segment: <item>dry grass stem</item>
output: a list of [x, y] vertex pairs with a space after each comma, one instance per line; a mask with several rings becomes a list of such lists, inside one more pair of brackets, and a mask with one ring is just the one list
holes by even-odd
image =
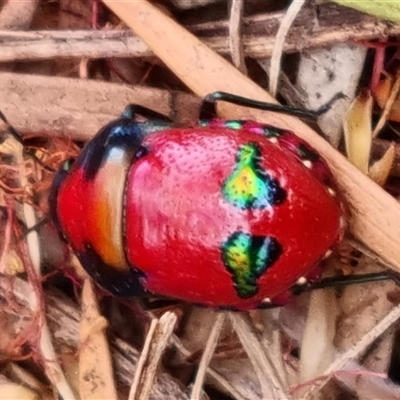
[[113, 375], [113, 370], [112, 361], [106, 333], [107, 321], [100, 313], [98, 302], [93, 284], [89, 279], [85, 279], [82, 292], [82, 317], [80, 323], [80, 338], [81, 342], [79, 354], [79, 390], [81, 398], [87, 400], [103, 398], [112, 400], [118, 398]]
[[8, 204], [7, 207], [7, 223], [4, 236], [4, 240], [3, 247], [1, 251], [0, 262], [0, 273], [4, 274], [6, 271], [7, 265], [6, 263], [10, 249], [10, 245], [12, 233], [12, 226], [14, 218], [14, 212], [12, 208], [12, 204]]
[[[208, 378], [215, 383], [234, 399], [237, 400], [245, 400], [237, 390], [233, 387], [231, 383], [227, 380], [220, 374], [212, 368], [208, 366], [207, 369], [207, 374]], [[185, 357], [191, 357], [191, 352], [184, 347], [181, 341], [177, 336], [173, 335], [172, 338], [172, 342], [176, 349]]]
[[230, 0], [230, 7], [229, 30], [229, 41], [231, 57], [234, 65], [244, 74], [247, 75], [247, 70], [245, 62], [244, 51], [242, 41], [242, 25], [244, 2], [246, 0]]
[[156, 378], [156, 374], [162, 357], [167, 346], [170, 341], [172, 333], [177, 321], [177, 316], [172, 312], [166, 312], [157, 322], [155, 327], [153, 327], [149, 333], [149, 338], [146, 338], [144, 349], [146, 360], [141, 362], [142, 369], [136, 371], [135, 375], [129, 396], [129, 400], [148, 400], [151, 392], [152, 392], [153, 384]]
[[368, 174], [370, 155], [370, 151], [372, 143], [372, 115], [373, 99], [369, 91], [366, 91], [359, 94], [352, 103], [348, 111], [343, 125], [345, 144], [348, 160], [362, 172]]
[[[53, 333], [55, 342], [57, 348], [68, 348], [71, 352], [86, 344], [81, 344], [79, 338], [79, 322], [81, 319], [81, 313], [77, 305], [65, 296], [52, 292], [44, 292], [46, 305], [48, 323], [50, 328]], [[115, 336], [111, 335], [110, 340], [116, 378], [123, 385], [129, 387], [132, 383], [132, 371], [135, 371], [136, 365], [139, 358], [139, 353], [135, 348]], [[184, 393], [170, 375], [163, 372], [158, 374], [157, 381], [153, 387], [153, 393], [154, 399], [161, 398], [177, 400], [188, 400], [188, 396]], [[27, 282], [19, 278], [15, 278], [12, 285], [13, 291], [13, 295], [19, 304], [29, 309], [29, 293], [32, 290]], [[6, 297], [10, 289], [10, 283], [9, 278], [0, 276], [0, 292], [1, 296]], [[28, 319], [25, 323], [29, 323]]]
[[135, 372], [134, 378], [130, 389], [129, 400], [133, 400], [138, 397], [142, 377], [144, 373], [145, 366], [148, 361], [150, 351], [152, 343], [154, 339], [155, 332], [159, 321], [156, 319], [152, 319], [151, 323], [146, 336], [146, 340], [139, 358]]
[[393, 85], [391, 89], [389, 97], [386, 102], [383, 110], [376, 126], [373, 131], [372, 136], [376, 137], [386, 123], [389, 115], [391, 111], [392, 107], [398, 96], [398, 95], [400, 88], [400, 73], [398, 73], [396, 77]]
[[222, 312], [218, 312], [215, 316], [215, 321], [213, 325], [208, 339], [201, 359], [199, 365], [194, 384], [192, 389], [191, 396], [191, 400], [200, 400], [202, 397], [202, 389], [207, 369], [211, 361], [217, 345], [218, 343], [220, 334], [226, 319], [226, 313]]
[[0, 400], [18, 400], [22, 399], [27, 400], [43, 400], [41, 396], [37, 393], [31, 390], [24, 386], [9, 382], [0, 382]]
[[254, 368], [255, 373], [259, 381], [263, 398], [282, 399], [290, 399], [290, 397], [283, 385], [270, 359], [266, 356], [265, 351], [248, 323], [242, 314], [238, 313], [228, 313], [233, 327]]
[[269, 77], [270, 82], [269, 85], [269, 91], [272, 97], [276, 97], [279, 79], [280, 72], [281, 60], [288, 33], [296, 17], [304, 5], [306, 0], [298, 0], [296, 1], [292, 1], [285, 14], [281, 21], [278, 31], [276, 35], [276, 39], [272, 53], [271, 57], [271, 61]]
[[274, 368], [281, 382], [282, 387], [288, 387], [288, 378], [287, 374], [288, 368], [287, 364], [283, 356], [282, 343], [283, 336], [280, 327], [280, 309], [272, 309], [270, 310], [257, 310], [256, 313], [262, 313], [263, 323], [263, 328], [261, 342], [262, 346], [266, 349], [268, 349], [269, 358], [274, 361]]
[[0, 61], [4, 62], [30, 60], [45, 60], [55, 58], [80, 57], [94, 58], [117, 57], [148, 57], [152, 55], [148, 48], [139, 38], [132, 36], [131, 32], [125, 31], [91, 31], [87, 30], [81, 31], [50, 31], [26, 32], [20, 32], [0, 31], [0, 37], [8, 40], [0, 44]]
[[[345, 352], [337, 357], [329, 366], [322, 375], [325, 376], [333, 377], [335, 371], [339, 371], [345, 368], [350, 361], [357, 359], [363, 354], [372, 343], [400, 319], [400, 304], [391, 310], [383, 319], [376, 324], [376, 326], [367, 333], [353, 346]], [[319, 391], [329, 380], [329, 378], [312, 386], [306, 395], [304, 399], [312, 399], [318, 389]]]
[[[27, 236], [27, 243], [30, 260], [25, 260], [31, 265], [26, 267], [27, 273], [30, 279], [31, 290], [27, 293], [28, 299], [28, 303], [33, 314], [39, 316], [40, 325], [39, 344], [39, 350], [49, 379], [56, 389], [60, 396], [71, 399], [76, 399], [75, 395], [69, 385], [59, 364], [55, 350], [53, 346], [50, 331], [48, 327], [44, 313], [45, 307], [39, 280], [41, 263], [39, 239], [36, 231], [31, 231]], [[21, 145], [16, 145], [15, 160], [20, 169], [20, 186], [24, 188], [29, 188], [23, 154], [23, 149]], [[23, 212], [25, 223], [28, 228], [35, 226], [37, 221], [33, 207], [25, 202], [23, 204]]]
[[[130, 32], [125, 30], [70, 30], [56, 31], [51, 29], [44, 31], [10, 31], [0, 30], [0, 38], [5, 39], [0, 45], [0, 61], [33, 60], [72, 57], [104, 58], [109, 57], [147, 57], [152, 56], [152, 52], [145, 43]], [[308, 12], [301, 12], [297, 19], [298, 26], [292, 27], [291, 32], [286, 41], [283, 48], [285, 52], [296, 52], [308, 49], [325, 47], [348, 41], [367, 40], [372, 40], [386, 36], [395, 36], [400, 34], [400, 26], [383, 21], [372, 17], [330, 4], [319, 5], [320, 14], [322, 21], [315, 25], [311, 25], [312, 20]], [[243, 18], [243, 44], [244, 54], [249, 57], [260, 59], [271, 57], [275, 42], [275, 35], [286, 12], [278, 12], [247, 17]], [[222, 20], [199, 24], [188, 25], [187, 28], [201, 37], [203, 41], [215, 51], [227, 55], [231, 54], [230, 37], [224, 32], [229, 29], [230, 20], [226, 21]], [[217, 32], [212, 35], [208, 32]]]
[[[194, 9], [177, 9], [174, 0], [162, 5], [151, 1], [63, 1], [11, 0], [0, 7], [0, 88], [0, 109], [24, 139], [25, 147], [4, 139], [0, 145], [0, 230], [3, 234], [0, 261], [0, 360], [5, 366], [0, 377], [0, 397], [10, 398], [24, 385], [27, 397], [49, 399], [51, 395], [63, 398], [153, 400], [197, 400], [227, 395], [234, 399], [315, 399], [354, 391], [361, 398], [384, 387], [388, 394], [398, 389], [380, 379], [394, 366], [394, 341], [398, 339], [396, 323], [400, 318], [400, 306], [395, 306], [395, 282], [372, 282], [338, 290], [323, 290], [297, 297], [292, 303], [272, 290], [265, 297], [287, 305], [269, 310], [254, 310], [247, 313], [213, 310], [184, 303], [164, 303], [164, 298], [147, 299], [153, 310], [144, 312], [141, 303], [105, 295], [97, 304], [95, 284], [81, 270], [73, 271], [77, 255], [56, 236], [55, 226], [41, 225], [25, 235], [25, 225], [31, 227], [57, 205], [64, 211], [64, 204], [48, 199], [54, 172], [65, 159], [76, 158], [84, 146], [103, 126], [121, 115], [127, 104], [136, 104], [163, 114], [179, 128], [196, 126], [202, 97], [214, 91], [223, 91], [274, 104], [279, 81], [279, 95], [291, 102], [295, 96], [298, 107], [317, 108], [336, 88], [346, 96], [317, 122], [331, 144], [294, 116], [257, 110], [219, 101], [216, 112], [221, 119], [247, 119], [293, 131], [313, 148], [329, 165], [335, 180], [329, 194], [344, 200], [342, 223], [350, 225], [343, 242], [323, 266], [328, 276], [337, 275], [380, 273], [382, 267], [400, 270], [400, 206], [399, 201], [400, 145], [372, 137], [371, 119], [372, 97], [362, 97], [346, 126], [352, 130], [346, 139], [350, 161], [333, 148], [341, 141], [341, 132], [329, 133], [322, 124], [339, 127], [357, 86], [374, 67], [374, 86], [395, 50], [378, 51], [379, 64], [369, 65], [366, 40], [376, 39], [383, 46], [397, 46], [393, 38], [400, 35], [400, 26], [327, 2], [290, 1], [288, 10], [270, 12], [277, 4], [240, 0], [209, 0], [203, 9], [197, 1], [190, 2]], [[400, 90], [399, 73], [393, 87], [379, 92], [385, 101], [377, 103], [384, 108], [374, 135], [394, 116], [388, 115]], [[165, 281], [152, 282], [147, 269], [137, 262], [146, 275], [139, 280], [147, 289], [162, 292], [175, 276], [165, 274]], [[106, 175], [86, 185], [86, 174], [81, 175], [82, 188], [96, 194]], [[285, 271], [267, 270], [277, 286], [285, 284]], [[300, 146], [296, 148], [306, 168], [316, 166]], [[85, 224], [84, 242], [101, 241]], [[226, 284], [210, 276], [210, 291]], [[66, 236], [80, 242], [79, 225], [76, 235], [65, 226]], [[179, 273], [191, 280], [190, 265], [183, 265]], [[184, 289], [199, 294], [195, 283], [180, 291], [179, 298], [185, 298]], [[267, 70], [273, 97], [265, 91]], [[196, 219], [196, 229], [201, 229], [208, 219]], [[325, 183], [325, 168], [315, 172]], [[77, 172], [86, 172], [86, 157]], [[65, 186], [65, 199], [75, 191]], [[99, 250], [89, 242], [88, 253]], [[125, 249], [130, 263], [136, 257]], [[69, 215], [71, 226], [80, 222]], [[383, 278], [397, 277], [389, 270]], [[312, 272], [304, 278], [318, 279]], [[276, 178], [285, 180], [285, 170]], [[151, 218], [151, 208], [142, 217]], [[89, 196], [83, 207], [91, 207]], [[113, 162], [114, 152], [105, 155]], [[133, 168], [127, 176], [135, 179]], [[76, 250], [85, 252], [85, 248], [77, 245]], [[40, 266], [47, 275], [40, 277]], [[238, 260], [248, 264], [240, 254]], [[35, 152], [36, 159], [26, 155]]]
[[392, 171], [395, 164], [396, 152], [394, 143], [392, 143], [382, 157], [374, 163], [372, 165], [369, 169], [368, 176], [375, 182], [380, 186], [383, 187], [386, 183]]

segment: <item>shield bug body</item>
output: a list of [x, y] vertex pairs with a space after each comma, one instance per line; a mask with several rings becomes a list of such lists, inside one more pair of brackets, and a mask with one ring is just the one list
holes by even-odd
[[125, 115], [104, 127], [87, 145], [72, 166], [67, 161], [54, 180], [50, 202], [54, 222], [73, 248], [87, 271], [102, 288], [113, 294], [127, 296], [131, 295], [154, 294], [219, 308], [245, 310], [285, 303], [290, 296], [292, 288], [306, 278], [319, 279], [318, 265], [342, 236], [342, 207], [337, 195], [331, 173], [322, 158], [292, 132], [250, 121], [229, 121], [213, 119], [188, 128], [177, 128], [167, 122], [155, 119], [139, 123], [134, 115]]

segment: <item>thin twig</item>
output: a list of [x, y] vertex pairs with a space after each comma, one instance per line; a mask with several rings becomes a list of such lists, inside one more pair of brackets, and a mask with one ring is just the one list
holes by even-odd
[[[370, 345], [390, 327], [400, 319], [400, 304], [394, 308], [378, 323], [368, 332], [353, 346], [334, 360], [322, 375], [331, 377], [334, 372], [345, 368], [346, 364], [350, 361], [356, 359], [362, 355]], [[316, 390], [320, 390], [329, 380], [329, 378], [320, 383], [313, 386], [309, 391], [305, 397], [307, 399], [315, 398], [313, 396]]]
[[191, 400], [200, 400], [201, 398], [202, 389], [207, 370], [210, 363], [216, 347], [218, 343], [219, 338], [221, 331], [226, 319], [226, 313], [220, 312], [216, 314], [214, 322], [202, 356], [198, 369], [195, 382], [191, 394]]
[[328, 375], [322, 375], [312, 379], [297, 386], [291, 389], [291, 393], [294, 393], [313, 384], [318, 384], [319, 381], [328, 380], [332, 378], [339, 378], [342, 376], [350, 375], [363, 376], [372, 377], [370, 376], [376, 377], [382, 379], [387, 379], [387, 374], [378, 373], [370, 371], [356, 370], [342, 370], [340, 371], [335, 371]]
[[146, 336], [146, 340], [143, 347], [141, 354], [137, 363], [134, 378], [130, 389], [129, 400], [134, 399], [138, 391], [145, 366], [148, 361], [149, 354], [151, 346], [154, 336], [156, 328], [158, 324], [158, 319], [152, 319], [151, 323]]
[[384, 108], [382, 112], [379, 120], [377, 124], [372, 133], [372, 137], [376, 137], [377, 135], [386, 123], [387, 120], [393, 105], [395, 101], [400, 90], [400, 73], [396, 73], [395, 81], [391, 89], [389, 97], [386, 102]]
[[[95, 58], [120, 57], [149, 57], [154, 55], [145, 43], [127, 30], [119, 30], [99, 31], [95, 30], [35, 31], [14, 31], [0, 30], [0, 62], [24, 60], [36, 60], [54, 58], [82, 57]], [[325, 10], [325, 14], [331, 13], [332, 17], [323, 23], [308, 27], [309, 16], [300, 14], [297, 26], [292, 27], [291, 32], [284, 44], [284, 51], [288, 53], [330, 46], [337, 43], [353, 41], [363, 41], [379, 39], [389, 36], [398, 36], [400, 32], [400, 25], [388, 23], [345, 8], [326, 4], [319, 6], [320, 13]], [[243, 31], [242, 39], [245, 56], [257, 59], [263, 59], [271, 56], [275, 43], [275, 34], [284, 15], [283, 11], [247, 17], [243, 18]], [[230, 54], [229, 36], [225, 33], [229, 28], [229, 21], [216, 21], [208, 23], [188, 26], [188, 28], [198, 36], [215, 51], [226, 55]]]
[[166, 312], [157, 322], [155, 328], [152, 328], [150, 339], [146, 340], [145, 349], [145, 365], [141, 364], [142, 368], [136, 372], [129, 396], [129, 400], [147, 400], [151, 393], [154, 381], [155, 381], [157, 370], [165, 350], [169, 342], [175, 326], [176, 325], [177, 317], [173, 312]]
[[[229, 394], [233, 398], [236, 400], [246, 400], [235, 388], [232, 384], [219, 373], [215, 370], [208, 366], [207, 371], [208, 376], [215, 382], [217, 383], [219, 387], [223, 388], [225, 392]], [[172, 343], [176, 348], [184, 357], [188, 357], [192, 355], [192, 354], [189, 350], [185, 348], [180, 339], [176, 335], [172, 335]]]
[[297, 0], [292, 2], [282, 20], [277, 33], [274, 47], [272, 52], [269, 79], [269, 91], [272, 96], [276, 97], [277, 90], [279, 78], [281, 60], [284, 49], [284, 44], [289, 31], [296, 17], [305, 3], [305, 0]]
[[[75, 400], [75, 396], [67, 381], [59, 364], [55, 350], [52, 343], [50, 332], [43, 313], [45, 309], [42, 294], [37, 287], [36, 284], [40, 275], [41, 259], [38, 233], [32, 230], [27, 236], [27, 243], [30, 261], [28, 260], [32, 267], [27, 267], [27, 272], [30, 280], [34, 279], [36, 282], [30, 282], [32, 289], [29, 295], [29, 303], [34, 314], [37, 313], [41, 318], [41, 331], [39, 337], [39, 347], [43, 363], [48, 377], [50, 381], [56, 388], [61, 397]], [[20, 183], [23, 188], [28, 187], [29, 182], [26, 177], [25, 163], [23, 157], [23, 149], [22, 145], [18, 144], [19, 149], [15, 154], [16, 162], [20, 168]], [[26, 225], [28, 229], [36, 225], [36, 221], [35, 212], [32, 206], [23, 202], [23, 212]]]
[[382, 73], [384, 69], [384, 62], [386, 50], [386, 48], [382, 46], [376, 46], [375, 51], [373, 67], [372, 75], [370, 85], [370, 89], [373, 94], [376, 90], [380, 81], [380, 78]]
[[7, 222], [4, 235], [4, 242], [3, 247], [0, 258], [0, 273], [4, 274], [6, 272], [7, 264], [6, 266], [7, 256], [10, 249], [10, 245], [12, 236], [12, 227], [14, 219], [14, 211], [12, 203], [9, 199], [6, 198], [7, 208]]
[[[115, 380], [109, 378], [113, 377], [114, 371], [109, 342], [106, 332], [108, 325], [108, 321], [101, 314], [94, 283], [89, 278], [85, 278], [83, 284], [81, 297], [82, 309], [82, 317], [80, 323], [79, 374], [79, 393], [82, 399], [94, 400], [100, 397], [111, 400], [115, 400], [118, 398]], [[94, 384], [94, 382], [101, 382], [101, 384]], [[90, 375], [90, 381], [86, 378]]]
[[271, 398], [271, 394], [274, 399], [290, 399], [290, 395], [285, 392], [279, 377], [276, 371], [270, 361], [267, 357], [256, 336], [243, 317], [243, 315], [238, 313], [229, 313], [229, 315], [232, 325], [238, 336], [253, 366], [261, 387], [263, 398]]
[[242, 73], [247, 75], [247, 70], [245, 62], [244, 52], [242, 40], [241, 36], [242, 34], [242, 22], [243, 16], [244, 0], [230, 0], [230, 7], [229, 30], [229, 41], [231, 56], [233, 63]]
[[[56, 293], [50, 288], [46, 288], [44, 291], [46, 306], [47, 316], [53, 334], [56, 347], [72, 354], [81, 344], [79, 340], [79, 322], [81, 319], [81, 312], [77, 305], [69, 298], [58, 291]], [[138, 351], [132, 346], [109, 332], [109, 337], [111, 344], [111, 348], [115, 369], [116, 378], [119, 383], [126, 387], [130, 386], [132, 382], [132, 373], [135, 369], [139, 355]], [[165, 393], [169, 393], [171, 399], [189, 400], [189, 398], [175, 380], [166, 372], [163, 371], [158, 374], [157, 379], [154, 385], [152, 394], [155, 399], [164, 399]], [[28, 295], [32, 289], [27, 282], [16, 276], [12, 282], [12, 290], [13, 300], [23, 307], [22, 310], [30, 310]], [[6, 298], [10, 290], [10, 278], [0, 275], [0, 297]], [[27, 315], [20, 313], [16, 316], [22, 320], [23, 331], [29, 331], [29, 327], [32, 322], [28, 317], [34, 318], [31, 313]], [[4, 311], [9, 312], [6, 308]]]

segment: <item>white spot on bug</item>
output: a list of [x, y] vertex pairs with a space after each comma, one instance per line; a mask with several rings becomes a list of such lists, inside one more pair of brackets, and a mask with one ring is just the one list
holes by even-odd
[[297, 280], [296, 285], [301, 286], [302, 286], [306, 285], [308, 281], [306, 277], [303, 276], [301, 277]]
[[331, 187], [327, 187], [327, 190], [329, 194], [333, 197], [337, 195], [336, 194], [335, 189], [334, 191]]
[[276, 144], [278, 143], [278, 139], [275, 137], [271, 137], [267, 139], [271, 142], [271, 143]]
[[272, 300], [270, 298], [267, 297], [265, 298], [261, 301], [262, 306], [263, 305], [268, 305], [272, 304]]
[[331, 256], [331, 254], [334, 252], [330, 249], [325, 252], [327, 253], [325, 253], [323, 258], [326, 259]]
[[302, 162], [305, 167], [309, 169], [311, 169], [313, 166], [313, 164], [311, 160], [303, 160]]

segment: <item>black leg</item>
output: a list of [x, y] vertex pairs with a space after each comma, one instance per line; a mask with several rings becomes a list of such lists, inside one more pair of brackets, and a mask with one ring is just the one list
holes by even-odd
[[21, 136], [12, 126], [8, 121], [4, 114], [0, 110], [0, 119], [5, 123], [7, 130], [14, 138], [17, 141], [21, 144], [23, 144], [23, 141]]
[[16, 141], [22, 145], [23, 145], [23, 150], [26, 155], [31, 158], [45, 169], [50, 172], [54, 172], [54, 169], [51, 168], [46, 165], [33, 153], [32, 153], [30, 149], [26, 149], [24, 145], [22, 137], [16, 130], [8, 121], [4, 114], [0, 110], [0, 120], [2, 120], [6, 126], [8, 132]]
[[121, 117], [135, 120], [138, 115], [142, 116], [149, 119], [153, 119], [165, 122], [172, 122], [172, 120], [168, 117], [153, 110], [143, 106], [135, 104], [129, 104], [122, 113]]
[[215, 92], [205, 96], [200, 112], [200, 119], [209, 119], [216, 116], [215, 102], [219, 101], [223, 101], [242, 106], [263, 110], [287, 114], [302, 118], [315, 119], [329, 110], [333, 103], [337, 100], [345, 96], [341, 93], [337, 94], [325, 104], [315, 111], [310, 111], [289, 106], [287, 106], [271, 103], [259, 101], [224, 92]]
[[34, 225], [29, 228], [25, 228], [24, 236], [28, 236], [28, 234], [34, 231], [38, 232], [40, 228], [50, 223], [51, 221], [50, 217], [45, 217], [40, 220]]
[[394, 282], [400, 286], [400, 274], [393, 271], [383, 271], [385, 272], [371, 273], [359, 275], [353, 275], [338, 277], [333, 277], [325, 278], [317, 282], [309, 282], [305, 281], [304, 284], [299, 283], [299, 284], [294, 285], [291, 290], [295, 296], [304, 292], [332, 287], [341, 287], [350, 285], [381, 281], [385, 281], [390, 280]]

